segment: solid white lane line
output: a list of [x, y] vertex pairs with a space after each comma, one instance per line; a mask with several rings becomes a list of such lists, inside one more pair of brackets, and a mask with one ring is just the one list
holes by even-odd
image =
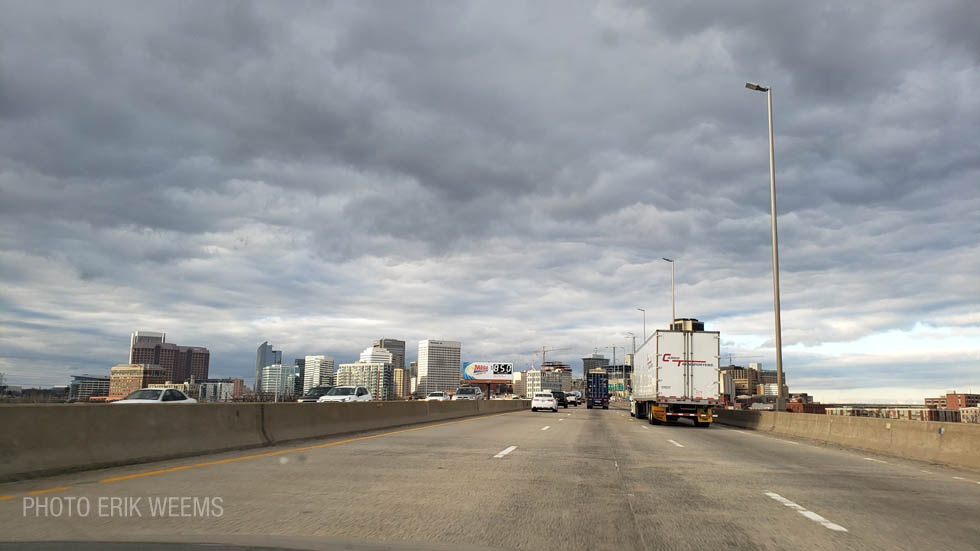
[[808, 510], [776, 493], [770, 492], [765, 492], [766, 495], [788, 507], [797, 510], [800, 514], [809, 519], [819, 523], [828, 529], [836, 531], [847, 532], [847, 529], [830, 521], [818, 514]]
[[870, 461], [886, 464], [890, 464], [886, 461], [885, 461], [873, 458], [866, 457], [863, 459]]
[[547, 430], [551, 427], [549, 426], [545, 426], [540, 430], [545, 431], [543, 430]]
[[678, 447], [684, 447], [683, 445], [673, 440], [666, 440], [669, 442]]
[[786, 443], [792, 444], [795, 445], [799, 445], [799, 443], [798, 442], [785, 440], [779, 439], [782, 441]]
[[518, 448], [516, 447], [518, 446], [509, 446], [509, 447], [503, 450], [494, 456], [494, 458], [503, 458], [503, 457]]

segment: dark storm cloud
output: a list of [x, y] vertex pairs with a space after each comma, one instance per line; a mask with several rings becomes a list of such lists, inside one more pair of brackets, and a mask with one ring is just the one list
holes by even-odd
[[[765, 96], [742, 88], [747, 79], [773, 85], [785, 339], [798, 381], [832, 389], [844, 349], [824, 353], [826, 343], [856, 343], [894, 330], [934, 342], [957, 342], [943, 365], [976, 362], [959, 339], [977, 338], [979, 159], [977, 149], [980, 8], [967, 1], [914, 5], [789, 2], [650, 4], [624, 2], [267, 4], [243, 2], [6, 4], [0, 24], [0, 277], [4, 285], [0, 370], [27, 381], [63, 382], [72, 345], [87, 351], [87, 365], [125, 360], [125, 334], [135, 329], [164, 330], [179, 343], [210, 345], [216, 373], [245, 375], [256, 344], [270, 339], [291, 357], [324, 352], [346, 361], [377, 335], [462, 340], [468, 359], [526, 355], [543, 344], [570, 348], [566, 361], [621, 340], [625, 331], [639, 332], [637, 305], [650, 309], [650, 327], [660, 327], [670, 307], [667, 256], [677, 259], [678, 314], [700, 317], [724, 333], [734, 353], [771, 357], [771, 281]], [[943, 376], [918, 355], [897, 384], [908, 388]], [[880, 349], [867, 359], [868, 373], [879, 373], [892, 356]], [[921, 323], [949, 329], [950, 334], [920, 331]]]

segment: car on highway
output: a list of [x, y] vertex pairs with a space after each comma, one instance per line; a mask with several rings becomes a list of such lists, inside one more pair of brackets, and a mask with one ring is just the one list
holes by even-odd
[[551, 391], [551, 394], [555, 397], [557, 405], [567, 409], [569, 404], [568, 403], [566, 395], [563, 391], [555, 390]]
[[480, 388], [467, 386], [458, 388], [452, 399], [455, 400], [480, 400], [484, 398], [484, 394]]
[[424, 401], [447, 401], [452, 400], [450, 396], [447, 392], [439, 391], [429, 392]]
[[337, 386], [332, 388], [325, 394], [317, 399], [318, 403], [333, 402], [346, 402], [369, 401], [373, 399], [371, 394], [364, 386]]
[[566, 393], [566, 399], [569, 405], [573, 405], [577, 407], [579, 403], [579, 399], [578, 395], [574, 392]]
[[161, 403], [184, 404], [192, 404], [197, 403], [197, 400], [189, 397], [180, 390], [174, 389], [144, 388], [131, 393], [123, 399], [112, 402], [114, 404], [152, 404]]
[[300, 398], [296, 401], [300, 403], [316, 403], [320, 397], [324, 396], [333, 387], [329, 386], [319, 386], [312, 388]]
[[536, 392], [532, 398], [531, 407], [532, 411], [536, 411], [539, 409], [549, 409], [555, 412], [558, 412], [558, 404], [554, 395], [550, 392]]

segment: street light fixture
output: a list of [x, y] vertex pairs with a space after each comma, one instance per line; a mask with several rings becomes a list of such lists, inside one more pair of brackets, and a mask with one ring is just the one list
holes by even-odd
[[674, 260], [662, 257], [663, 260], [671, 263], [671, 295], [672, 309], [671, 328], [673, 325], [673, 323], [676, 319], [674, 300]]
[[645, 313], [645, 309], [641, 308], [636, 309], [642, 312], [643, 312], [643, 341], [645, 344], [646, 340], [646, 326]]
[[771, 87], [763, 86], [756, 83], [748, 82], [744, 85], [751, 90], [765, 92], [767, 97], [769, 142], [770, 197], [771, 201], [771, 227], [772, 249], [774, 306], [777, 375], [777, 397], [776, 410], [785, 411], [785, 398], [783, 390], [783, 379], [781, 337], [780, 302], [778, 258], [778, 247], [774, 161], [772, 98]]

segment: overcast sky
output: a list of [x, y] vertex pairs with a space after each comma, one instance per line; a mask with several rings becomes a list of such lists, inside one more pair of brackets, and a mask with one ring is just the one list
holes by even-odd
[[440, 2], [3, 2], [0, 20], [0, 368], [11, 385], [67, 384], [71, 374], [100, 373], [127, 359], [128, 334], [135, 329], [166, 332], [168, 341], [211, 348], [211, 375], [253, 378], [256, 346], [267, 339], [290, 358], [323, 353], [348, 362], [375, 337], [404, 338], [412, 361], [419, 339], [461, 340], [463, 360], [513, 361], [524, 370], [540, 346], [565, 349], [548, 355], [581, 368], [581, 356], [632, 345], [625, 332], [641, 333], [644, 307], [649, 334], [670, 318], [670, 258], [676, 259], [676, 315], [698, 318], [722, 334], [724, 362], [774, 364], [766, 95], [743, 88], [747, 79], [773, 86], [785, 373], [790, 387], [826, 401], [914, 401], [949, 390], [980, 390], [980, 3], [935, 0], [928, 2], [657, 2]]

